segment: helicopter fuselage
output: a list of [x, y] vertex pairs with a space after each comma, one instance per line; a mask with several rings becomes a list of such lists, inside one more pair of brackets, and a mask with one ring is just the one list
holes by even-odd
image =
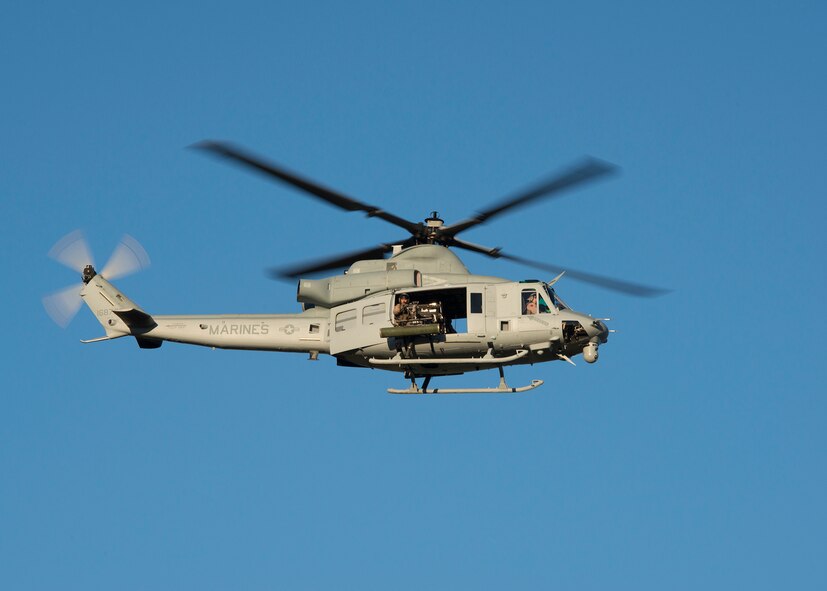
[[[380, 207], [354, 198], [226, 142], [203, 141], [195, 147], [255, 171], [347, 212], [363, 212], [406, 231], [400, 239], [270, 272], [276, 278], [298, 279], [297, 301], [303, 305], [301, 313], [268, 315], [155, 316], [143, 311], [105, 278], [125, 275], [146, 266], [149, 257], [135, 240], [127, 236], [98, 276], [85, 242], [74, 232], [54, 246], [49, 255], [82, 274], [80, 294], [105, 330], [105, 335], [85, 342], [95, 342], [133, 335], [142, 348], [158, 348], [165, 340], [217, 348], [309, 353], [311, 361], [326, 353], [335, 357], [339, 365], [402, 371], [412, 380], [409, 390], [387, 389], [392, 393], [524, 392], [542, 384], [542, 379], [517, 389], [507, 386], [502, 369], [506, 365], [535, 363], [560, 359], [571, 362], [571, 357], [580, 353], [589, 364], [597, 361], [599, 345], [606, 342], [610, 331], [602, 320], [572, 310], [558, 298], [553, 287], [565, 269], [539, 257], [522, 257], [496, 248], [469, 242], [457, 236], [506, 213], [614, 173], [616, 166], [592, 157], [474, 212], [471, 216], [447, 225], [435, 210], [421, 222], [407, 220]], [[516, 282], [496, 277], [471, 274], [449, 247], [537, 268], [558, 275], [547, 283], [536, 280]], [[431, 376], [457, 374], [489, 368], [498, 368], [501, 382], [497, 388], [427, 389]], [[631, 295], [648, 297], [663, 294], [664, 290], [583, 271], [567, 269], [570, 278]], [[64, 327], [80, 307], [76, 285], [44, 298], [45, 309]], [[344, 274], [318, 279], [310, 276], [349, 265]], [[414, 380], [424, 376], [422, 388]]]
[[[152, 348], [168, 341], [218, 348], [308, 353], [313, 360], [321, 353], [335, 356], [340, 365], [398, 371], [421, 376], [456, 374], [507, 365], [528, 364], [568, 358], [581, 353], [588, 362], [596, 361], [598, 345], [606, 342], [609, 330], [602, 321], [571, 310], [557, 296], [550, 284], [534, 280], [515, 282], [496, 277], [472, 275], [447, 248], [425, 244], [408, 249], [387, 260], [355, 263], [347, 274], [320, 280], [300, 280], [298, 292], [306, 310], [296, 314], [170, 315], [148, 315], [99, 274], [87, 278], [81, 294], [111, 338], [134, 335], [142, 347]], [[402, 284], [388, 288], [389, 277]], [[353, 300], [354, 290], [365, 295]], [[413, 274], [404, 271], [416, 267]]]

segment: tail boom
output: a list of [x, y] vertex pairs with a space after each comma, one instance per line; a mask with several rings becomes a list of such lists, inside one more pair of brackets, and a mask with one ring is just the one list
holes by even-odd
[[141, 335], [145, 339], [155, 339], [217, 348], [289, 352], [309, 352], [329, 353], [329, 343], [327, 336], [328, 314], [320, 315], [312, 310], [298, 314], [258, 315], [153, 316], [157, 326]]
[[176, 315], [154, 316], [148, 314], [101, 275], [91, 274], [85, 276], [81, 296], [105, 330], [106, 336], [85, 342], [94, 342], [128, 336], [134, 336], [142, 348], [154, 348], [167, 341], [217, 348], [289, 352], [330, 353], [328, 335], [329, 311], [320, 309], [311, 309], [298, 314], [258, 315]]

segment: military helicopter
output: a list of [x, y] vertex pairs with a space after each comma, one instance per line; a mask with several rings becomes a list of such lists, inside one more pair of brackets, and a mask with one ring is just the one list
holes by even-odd
[[[43, 299], [47, 310], [58, 323], [66, 325], [85, 302], [103, 327], [105, 335], [80, 342], [89, 343], [132, 336], [141, 348], [158, 348], [166, 341], [216, 348], [306, 353], [314, 361], [323, 353], [335, 357], [339, 366], [388, 370], [402, 373], [410, 382], [408, 389], [388, 388], [389, 394], [510, 393], [529, 391], [544, 383], [539, 378], [522, 387], [507, 386], [503, 367], [559, 360], [574, 364], [571, 358], [581, 354], [587, 363], [597, 362], [599, 346], [606, 343], [611, 331], [603, 320], [573, 310], [559, 297], [554, 286], [564, 276], [635, 296], [652, 297], [667, 291], [504, 253], [501, 248], [483, 246], [459, 239], [456, 235], [505, 213], [611, 174], [617, 169], [611, 164], [591, 158], [500, 201], [462, 221], [446, 225], [435, 210], [421, 222], [413, 222], [323, 186], [231, 144], [206, 140], [192, 147], [260, 172], [346, 211], [360, 211], [406, 230], [407, 236], [358, 251], [270, 272], [276, 278], [298, 279], [297, 298], [303, 311], [291, 314], [171, 315], [148, 314], [109, 281], [145, 267], [150, 260], [136, 240], [126, 236], [104, 268], [98, 274], [82, 235], [74, 232], [56, 244], [49, 255], [80, 273], [83, 282]], [[534, 280], [514, 281], [497, 277], [472, 274], [450, 248], [458, 248], [531, 266], [556, 275], [549, 281]], [[485, 369], [498, 369], [500, 380], [495, 388], [430, 388], [434, 376], [457, 375]], [[319, 272], [346, 267], [344, 274], [315, 279]]]

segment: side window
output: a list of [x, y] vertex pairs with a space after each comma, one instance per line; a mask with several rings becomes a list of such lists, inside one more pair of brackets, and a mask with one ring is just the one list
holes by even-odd
[[538, 313], [538, 308], [537, 293], [535, 289], [523, 289], [521, 295], [521, 311], [523, 315], [530, 315]]
[[386, 317], [386, 304], [383, 302], [366, 306], [363, 308], [362, 317], [362, 324], [368, 326], [366, 325], [380, 324]]
[[346, 310], [337, 314], [335, 319], [334, 328], [335, 332], [341, 332], [353, 328], [356, 324], [357, 313], [355, 309], [350, 310]]
[[470, 295], [470, 313], [482, 313], [482, 293], [476, 293], [472, 292]]
[[551, 313], [551, 309], [550, 308], [546, 302], [542, 294], [540, 294], [539, 296], [538, 294], [539, 312], [542, 313]]

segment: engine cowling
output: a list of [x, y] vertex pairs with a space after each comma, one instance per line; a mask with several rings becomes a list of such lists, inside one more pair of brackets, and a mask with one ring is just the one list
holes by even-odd
[[343, 303], [359, 299], [371, 294], [394, 289], [401, 289], [419, 287], [422, 283], [420, 271], [410, 270], [392, 270], [381, 272], [353, 273], [321, 279], [300, 279], [297, 288], [297, 301], [304, 303], [330, 308]]

